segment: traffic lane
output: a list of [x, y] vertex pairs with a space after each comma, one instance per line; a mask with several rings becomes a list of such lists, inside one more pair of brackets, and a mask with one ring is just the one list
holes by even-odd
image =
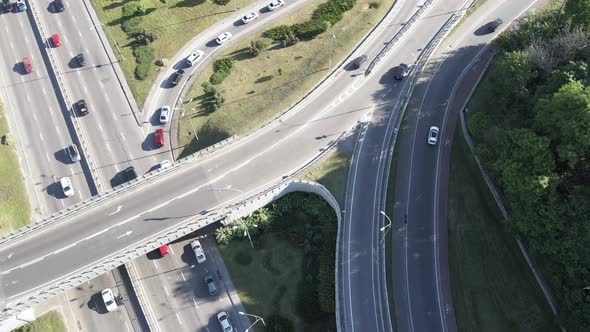
[[76, 323], [80, 331], [125, 331], [132, 332], [133, 328], [127, 311], [132, 309], [127, 307], [127, 302], [123, 305], [119, 305], [116, 311], [112, 312], [108, 312], [105, 307], [104, 302], [100, 293], [104, 288], [111, 288], [115, 295], [122, 292], [118, 289], [125, 285], [117, 283], [113, 277], [116, 269], [111, 272], [103, 274], [72, 289], [66, 292], [66, 296], [69, 302], [67, 310], [71, 310], [73, 316], [76, 317]]

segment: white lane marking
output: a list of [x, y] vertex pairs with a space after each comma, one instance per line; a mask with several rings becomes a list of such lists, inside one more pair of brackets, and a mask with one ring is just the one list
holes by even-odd
[[198, 309], [198, 305], [195, 299], [193, 297], [192, 299], [193, 303], [196, 309]]
[[157, 271], [158, 269], [158, 263], [157, 265], [156, 260], [152, 260], [152, 262], [154, 265], [156, 269]]
[[8, 259], [10, 259], [13, 255], [12, 251], [8, 256]]
[[111, 151], [110, 147], [108, 143], [105, 143], [106, 146], [108, 151], [111, 152]]
[[103, 130], [103, 129], [100, 123], [97, 123], [99, 130], [99, 132], [100, 130], [102, 134]]
[[33, 113], [33, 117], [35, 121], [37, 121], [37, 117], [36, 117], [35, 113]]
[[169, 296], [169, 293], [165, 285], [164, 284], [163, 288], [167, 296]]
[[117, 206], [117, 207], [116, 211], [113, 212], [107, 215], [111, 216], [119, 212], [120, 212], [120, 211], [122, 207], [122, 205], [121, 205]]
[[45, 97], [46, 95], [47, 97], [47, 92], [45, 88], [43, 87], [42, 86], [42, 91]]
[[46, 153], [46, 158], [48, 162], [52, 162], [50, 160], [49, 153]]
[[131, 332], [131, 330], [129, 326], [127, 321], [123, 322], [125, 323], [126, 328], [128, 332]]
[[117, 236], [117, 239], [120, 239], [133, 233], [133, 231], [128, 231], [119, 236]]
[[26, 263], [18, 267], [19, 268], [24, 268], [30, 265], [32, 265], [43, 260], [44, 260], [45, 257], [40, 257], [36, 259]]
[[184, 281], [186, 281], [186, 279], [183, 273], [182, 274], [182, 270], [180, 273], [183, 280]]
[[42, 132], [39, 132], [39, 136], [42, 142], [43, 140], [44, 142], [44, 138], [42, 134], [40, 133]]
[[133, 160], [134, 159], [132, 154], [129, 152], [128, 155], [129, 160]]
[[76, 19], [74, 15], [72, 15], [72, 19], [75, 23], [76, 21]]
[[26, 94], [27, 101], [30, 103], [31, 102], [30, 95], [28, 94]]
[[56, 128], [55, 126], [58, 136], [62, 135], [61, 134], [61, 131], [57, 125]]
[[114, 114], [115, 113], [111, 113], [113, 120], [117, 121], [117, 119]]
[[173, 252], [172, 246], [169, 246], [169, 249], [172, 254], [173, 256], [174, 254], [174, 250]]
[[176, 314], [175, 314], [178, 321], [181, 326], [182, 324], [182, 323], [178, 314], [177, 312]]
[[58, 250], [54, 252], [54, 254], [58, 254], [59, 253], [67, 250], [75, 246], [76, 246], [75, 242], [74, 244], [69, 245]]

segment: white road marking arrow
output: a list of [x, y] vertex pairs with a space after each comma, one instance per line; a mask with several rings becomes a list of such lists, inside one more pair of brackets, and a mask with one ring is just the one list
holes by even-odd
[[130, 235], [132, 232], [133, 231], [127, 231], [127, 232], [117, 237], [117, 239], [119, 239], [126, 236]]

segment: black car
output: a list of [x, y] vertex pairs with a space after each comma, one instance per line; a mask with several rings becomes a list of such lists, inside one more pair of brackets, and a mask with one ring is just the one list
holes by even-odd
[[398, 66], [394, 68], [394, 78], [397, 80], [401, 80], [408, 75], [410, 67], [406, 64], [403, 64], [403, 63]]
[[362, 55], [360, 56], [354, 60], [353, 61], [350, 66], [352, 70], [353, 69], [356, 69], [360, 68], [360, 67], [367, 59], [368, 58], [367, 55]]
[[75, 108], [79, 115], [82, 116], [88, 114], [88, 110], [87, 105], [84, 99], [82, 99], [75, 103]]
[[495, 30], [504, 22], [499, 18], [489, 23], [488, 22], [487, 29], [489, 33], [495, 32]]
[[82, 67], [86, 65], [86, 61], [84, 55], [82, 54], [77, 54], [75, 58], [79, 66]]
[[64, 3], [63, 5], [63, 0], [54, 0], [53, 6], [54, 6], [56, 12], [63, 12], [65, 8]]
[[8, 12], [12, 12], [14, 8], [12, 2], [11, 4], [10, 0], [2, 0], [2, 7], [4, 11]]
[[125, 182], [127, 182], [137, 178], [137, 174], [133, 166], [130, 166], [123, 171], [123, 177]]
[[182, 79], [184, 75], [184, 70], [181, 69], [172, 74], [171, 79], [171, 84], [174, 86], [178, 85], [178, 84]]

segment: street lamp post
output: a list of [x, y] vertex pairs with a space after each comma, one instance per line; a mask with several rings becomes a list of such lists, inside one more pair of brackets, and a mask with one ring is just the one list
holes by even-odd
[[250, 316], [255, 318], [256, 319], [247, 329], [246, 328], [244, 332], [248, 332], [251, 327], [255, 325], [258, 321], [261, 321], [264, 327], [265, 326], [266, 326], [264, 321], [262, 317], [256, 315], [250, 314], [241, 311], [237, 312], [241, 315]]
[[97, 27], [95, 26], [98, 24], [99, 24], [106, 28], [104, 30], [107, 32], [114, 44], [117, 49], [118, 52], [121, 57], [122, 60], [120, 61], [124, 61], [125, 59], [120, 49], [119, 48], [118, 44], [108, 29], [108, 27], [101, 22], [99, 20], [98, 23], [93, 24], [90, 30], [92, 30]]
[[[245, 202], [245, 192], [239, 189], [233, 188], [229, 185], [223, 188], [210, 188], [208, 189], [209, 191], [220, 192], [235, 191], [241, 193], [242, 197], [242, 198]], [[240, 217], [240, 222], [250, 242], [252, 248], [254, 248], [253, 243], [247, 226], [244, 222]], [[252, 226], [256, 228], [259, 225], [254, 225]], [[251, 212], [248, 216], [248, 218], [251, 214]], [[236, 227], [238, 226], [233, 226]]]
[[382, 232], [385, 231], [384, 234], [384, 238], [391, 227], [392, 223], [391, 219], [389, 217], [384, 211], [380, 211], [380, 215], [381, 214], [388, 220], [388, 224], [380, 228], [381, 233]]
[[[186, 110], [184, 106], [183, 105], [183, 99], [181, 98], [179, 98], [179, 100], [181, 107], [175, 107], [174, 110], [181, 110], [181, 117], [184, 117], [185, 115]], [[186, 116], [188, 117], [189, 123], [196, 139], [199, 140], [197, 133], [193, 125], [190, 115]], [[191, 99], [189, 102], [190, 102], [193, 100]], [[194, 109], [193, 110], [194, 112]]]

